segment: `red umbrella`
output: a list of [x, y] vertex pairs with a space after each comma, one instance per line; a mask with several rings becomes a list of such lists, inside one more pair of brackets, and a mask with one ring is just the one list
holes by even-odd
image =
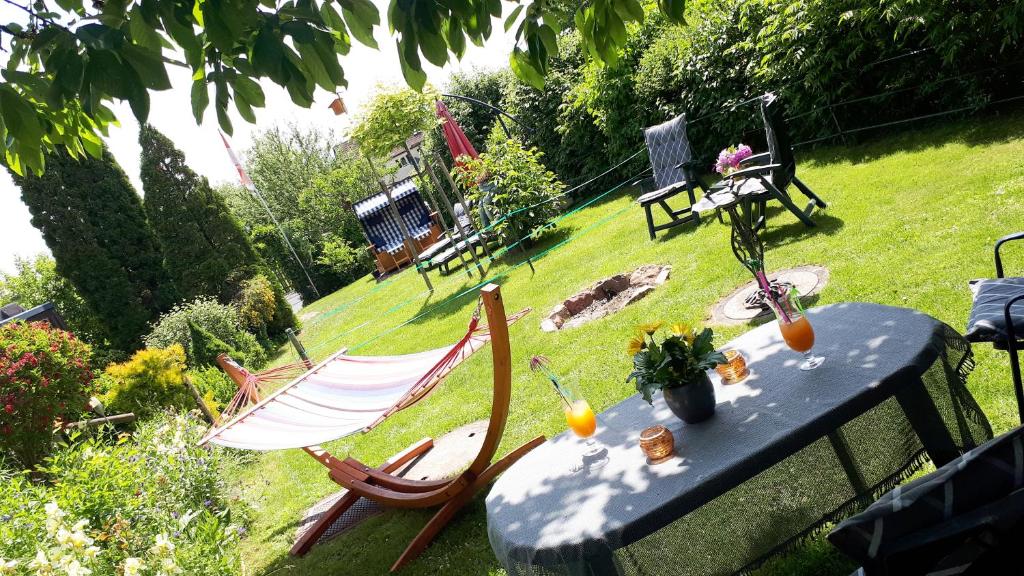
[[458, 165], [463, 165], [458, 159], [464, 155], [474, 158], [478, 158], [478, 154], [461, 128], [457, 123], [446, 106], [442, 101], [438, 100], [436, 103], [436, 110], [437, 116], [443, 120], [443, 126], [444, 135], [453, 157]]

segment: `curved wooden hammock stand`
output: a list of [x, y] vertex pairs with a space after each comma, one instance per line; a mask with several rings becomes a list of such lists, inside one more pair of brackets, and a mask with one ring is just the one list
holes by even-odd
[[[329, 478], [349, 490], [300, 537], [291, 549], [292, 555], [305, 555], [334, 522], [362, 497], [394, 508], [422, 508], [442, 506], [390, 568], [393, 573], [420, 554], [468, 501], [499, 474], [546, 439], [540, 435], [492, 463], [508, 417], [511, 394], [511, 355], [507, 321], [499, 287], [489, 283], [480, 292], [489, 325], [493, 367], [493, 393], [491, 414], [485, 438], [478, 454], [465, 471], [453, 477], [440, 480], [413, 480], [391, 474], [433, 447], [433, 441], [427, 438], [416, 443], [378, 467], [371, 467], [351, 458], [339, 459], [319, 446], [310, 446], [303, 449], [328, 469]], [[223, 356], [217, 362], [240, 388], [246, 379], [233, 361]]]

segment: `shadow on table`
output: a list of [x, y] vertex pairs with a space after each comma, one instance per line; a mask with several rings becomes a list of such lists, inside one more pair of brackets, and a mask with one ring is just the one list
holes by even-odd
[[[807, 539], [820, 538], [820, 524], [835, 509], [846, 510], [858, 493], [830, 441], [821, 435], [745, 480], [741, 467], [755, 465], [716, 459], [723, 453], [713, 448], [686, 453], [687, 438], [720, 438], [719, 432], [734, 434], [737, 444], [756, 432], [777, 433], [782, 422], [797, 424], [790, 411], [795, 403], [804, 402], [803, 389], [787, 396], [778, 392], [784, 381], [756, 376], [796, 370], [801, 356], [787, 347], [778, 332], [766, 336], [757, 356], [748, 360], [754, 376], [741, 384], [748, 389], [718, 399], [720, 409], [727, 403], [730, 410], [715, 417], [721, 429], [709, 429], [706, 424], [671, 426], [682, 457], [656, 466], [626, 467], [621, 474], [608, 474], [596, 482], [587, 482], [587, 473], [566, 469], [539, 471], [526, 489], [509, 486], [515, 496], [510, 501], [505, 493], [491, 493], [491, 513], [502, 520], [505, 541], [523, 543], [529, 550], [498, 550], [504, 561], [524, 561], [555, 565], [562, 569], [578, 563], [579, 547], [568, 557], [548, 552], [536, 553], [531, 546], [545, 537], [561, 542], [564, 533], [607, 535], [581, 552], [584, 558], [608, 558], [608, 550], [618, 550], [613, 557], [624, 573], [731, 573], [780, 550], [803, 554]], [[915, 331], [921, 326], [902, 327], [914, 315], [885, 319], [884, 315], [870, 333], [849, 341], [826, 340], [814, 350], [827, 358], [825, 363], [864, 372], [870, 382], [874, 374], [898, 374], [905, 329]], [[626, 402], [601, 413], [600, 422], [614, 443], [652, 421], [644, 404]], [[809, 574], [847, 574], [849, 565], [826, 548], [808, 552]], [[659, 482], [672, 468], [694, 470], [699, 476], [682, 482], [700, 482], [700, 489], [671, 492], [671, 483]], [[821, 320], [820, 330], [825, 336], [842, 327]], [[885, 468], [885, 474], [897, 474], [900, 470], [888, 470], [890, 460], [878, 465], [866, 460], [864, 466]], [[875, 413], [873, 406], [860, 414], [872, 414], [867, 420], [888, 417], [886, 412]], [[673, 512], [656, 511], [659, 502], [672, 502]], [[774, 457], [758, 449], [756, 459], [762, 464]], [[722, 450], [729, 451], [730, 441], [715, 440]], [[721, 565], [712, 563], [715, 555], [726, 558]], [[668, 520], [681, 512], [687, 521]], [[901, 451], [892, 458], [905, 466]], [[650, 486], [658, 486], [664, 493], [647, 492]], [[542, 505], [522, 506], [535, 498]], [[839, 303], [832, 308], [841, 310], [852, 305]], [[819, 560], [823, 565], [821, 571], [812, 569]], [[916, 462], [916, 447], [908, 457]], [[818, 311], [809, 312], [812, 324]], [[789, 443], [785, 436], [777, 442]]]

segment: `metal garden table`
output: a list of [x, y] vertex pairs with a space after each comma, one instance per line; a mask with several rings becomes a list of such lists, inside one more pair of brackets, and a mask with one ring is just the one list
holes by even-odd
[[[939, 465], [992, 436], [991, 428], [964, 385], [973, 363], [969, 347], [951, 328], [922, 312], [861, 302], [813, 308], [807, 312], [816, 333], [815, 353], [827, 359], [820, 368], [806, 373], [797, 369], [801, 355], [787, 348], [774, 321], [754, 329], [727, 344], [745, 355], [752, 374], [742, 382], [725, 386], [713, 375], [717, 401], [715, 417], [693, 426], [674, 418], [658, 395], [652, 408], [636, 394], [599, 415], [598, 442], [608, 450], [608, 463], [600, 468], [572, 473], [570, 463], [579, 459], [583, 442], [567, 431], [534, 450], [501, 476], [486, 499], [491, 547], [510, 574], [726, 574], [747, 570], [831, 522], [862, 507], [921, 466], [926, 456]], [[649, 466], [637, 444], [640, 430], [657, 422], [669, 427], [676, 439], [677, 457], [659, 465]]]

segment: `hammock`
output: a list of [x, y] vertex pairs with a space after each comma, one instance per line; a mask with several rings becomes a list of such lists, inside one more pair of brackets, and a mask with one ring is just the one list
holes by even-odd
[[[469, 324], [466, 334], [453, 345], [418, 353], [390, 356], [351, 356], [340, 350], [275, 392], [261, 399], [260, 384], [279, 379], [293, 366], [284, 367], [259, 375], [252, 374], [235, 364], [231, 367], [244, 377], [238, 393], [225, 410], [222, 420], [227, 423], [214, 428], [201, 440], [200, 445], [211, 443], [228, 447], [262, 451], [309, 447], [371, 429], [392, 414], [414, 404], [425, 397], [456, 367], [491, 340], [487, 326], [479, 326], [479, 307]], [[528, 313], [528, 308], [509, 317], [506, 323], [511, 324]], [[235, 415], [242, 407], [251, 404], [250, 408]]]

